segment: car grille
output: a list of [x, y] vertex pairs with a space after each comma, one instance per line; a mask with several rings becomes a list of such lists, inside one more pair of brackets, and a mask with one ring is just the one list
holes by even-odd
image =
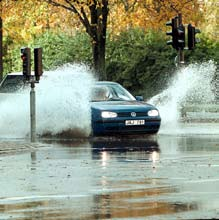
[[[118, 112], [117, 115], [118, 113], [118, 117], [132, 117], [131, 114], [131, 112]], [[148, 112], [135, 112], [136, 114], [135, 118], [136, 117], [148, 116], [147, 113]]]

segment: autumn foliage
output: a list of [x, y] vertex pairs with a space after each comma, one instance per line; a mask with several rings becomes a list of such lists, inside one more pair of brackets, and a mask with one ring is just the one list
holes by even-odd
[[[37, 39], [45, 33], [51, 31], [56, 34], [63, 33], [71, 37], [76, 35], [79, 32], [86, 32], [90, 38], [91, 48], [101, 39], [100, 45], [105, 44], [104, 40], [116, 40], [121, 33], [138, 28], [146, 33], [151, 31], [161, 33], [164, 35], [167, 30], [165, 23], [181, 12], [183, 16], [183, 24], [191, 23], [197, 27], [201, 27], [203, 33], [217, 41], [219, 35], [212, 35], [212, 30], [217, 30], [217, 21], [211, 18], [213, 16], [215, 19], [217, 11], [215, 6], [216, 0], [205, 1], [197, 0], [76, 0], [40, 0], [36, 1], [32, 0], [1, 0], [1, 16], [3, 20], [4, 52], [5, 60], [14, 58], [14, 48], [21, 46], [28, 45]], [[107, 11], [107, 20], [106, 33], [102, 32], [102, 37], [98, 36], [99, 31], [103, 26], [103, 7], [105, 2]], [[96, 14], [92, 17], [92, 8]], [[92, 55], [88, 52], [87, 56]], [[108, 58], [107, 54], [107, 62], [109, 62]], [[105, 51], [101, 56], [104, 56]], [[90, 30], [97, 30], [96, 32]], [[17, 62], [16, 60], [12, 62]]]
[[[122, 31], [129, 29], [131, 27], [139, 27], [146, 29], [165, 30], [165, 22], [179, 13], [183, 14], [184, 23], [188, 23], [191, 22], [197, 26], [204, 22], [204, 18], [205, 10], [208, 10], [197, 0], [109, 0], [108, 6], [109, 10], [108, 21], [108, 32], [117, 35]], [[2, 0], [2, 16], [4, 24], [4, 36], [6, 37], [10, 36], [15, 42], [20, 41], [27, 41], [48, 29], [52, 29], [58, 31], [63, 31], [69, 34], [74, 34], [76, 30], [82, 29], [84, 28], [77, 14], [71, 13], [71, 11], [61, 7], [54, 7], [54, 4], [49, 4], [50, 1], [45, 1], [41, 0], [37, 1], [31, 0], [22, 1], [8, 0]], [[76, 7], [77, 11], [81, 13], [86, 13], [88, 9], [86, 5], [92, 4], [92, 0], [88, 1], [80, 0]], [[65, 0], [56, 0], [57, 3], [64, 4]], [[96, 0], [100, 5], [103, 1]], [[76, 1], [66, 1], [74, 3]], [[83, 7], [84, 12], [80, 12]]]

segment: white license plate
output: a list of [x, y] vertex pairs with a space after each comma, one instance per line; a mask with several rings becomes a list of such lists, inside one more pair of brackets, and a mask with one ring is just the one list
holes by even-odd
[[125, 123], [126, 126], [139, 125], [144, 125], [145, 123], [145, 121], [143, 120], [126, 120]]

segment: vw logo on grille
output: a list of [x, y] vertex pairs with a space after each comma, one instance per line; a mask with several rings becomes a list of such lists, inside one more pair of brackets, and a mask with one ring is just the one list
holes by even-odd
[[134, 117], [136, 117], [136, 112], [131, 112], [131, 116]]

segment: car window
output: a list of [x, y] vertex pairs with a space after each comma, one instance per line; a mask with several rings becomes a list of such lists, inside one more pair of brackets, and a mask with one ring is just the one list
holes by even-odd
[[108, 84], [106, 85], [96, 85], [92, 90], [92, 94], [91, 101], [122, 101], [129, 100], [127, 101], [136, 100], [128, 91], [121, 86], [116, 84]]
[[95, 86], [92, 90], [92, 101], [105, 101], [109, 99], [110, 93], [107, 87], [103, 86]]
[[23, 75], [7, 75], [5, 79], [3, 81], [0, 87], [0, 92], [3, 93], [13, 93], [24, 89], [24, 88], [28, 85], [24, 83], [24, 79]]
[[112, 85], [111, 87], [113, 95], [114, 93], [114, 98], [118, 98], [122, 100], [135, 100], [135, 99], [126, 89], [119, 85]]

